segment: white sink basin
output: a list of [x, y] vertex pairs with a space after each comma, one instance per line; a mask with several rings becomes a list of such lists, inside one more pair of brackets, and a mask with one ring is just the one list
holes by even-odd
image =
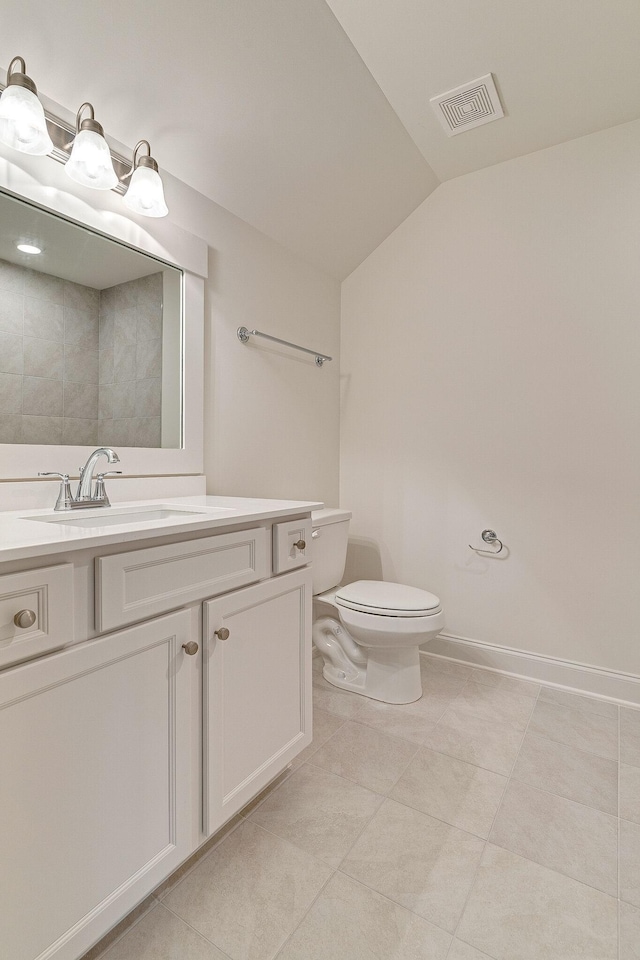
[[25, 517], [23, 519], [39, 522], [53, 523], [84, 528], [93, 528], [116, 525], [135, 524], [164, 520], [189, 519], [212, 519], [221, 517], [228, 513], [233, 512], [232, 508], [216, 508], [198, 511], [175, 509], [171, 507], [157, 507], [124, 509], [120, 511], [102, 507], [76, 515], [72, 512], [59, 512], [54, 514]]

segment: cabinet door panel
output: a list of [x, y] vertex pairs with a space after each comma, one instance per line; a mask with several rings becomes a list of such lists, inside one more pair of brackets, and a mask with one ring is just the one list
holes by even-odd
[[57, 959], [76, 958], [190, 853], [189, 794], [191, 786], [190, 733], [193, 660], [180, 647], [189, 639], [190, 613], [182, 612], [73, 648], [0, 675], [0, 847], [2, 851], [0, 941], [12, 960]]
[[[311, 595], [310, 572], [304, 569], [205, 603], [204, 631], [205, 679], [204, 708], [205, 767], [204, 830], [209, 835], [248, 801], [289, 763], [311, 741]], [[230, 631], [227, 639], [220, 639], [214, 632], [222, 629]]]

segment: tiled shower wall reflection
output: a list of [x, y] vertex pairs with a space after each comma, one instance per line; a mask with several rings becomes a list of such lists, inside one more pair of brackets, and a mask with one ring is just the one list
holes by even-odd
[[107, 288], [101, 292], [99, 323], [99, 399], [98, 442], [102, 444], [126, 446], [159, 447], [161, 443], [162, 306], [163, 286], [162, 273], [156, 273], [143, 278]]
[[96, 445], [100, 443], [143, 446], [160, 446], [162, 273], [100, 291], [0, 260], [0, 443], [14, 443]]

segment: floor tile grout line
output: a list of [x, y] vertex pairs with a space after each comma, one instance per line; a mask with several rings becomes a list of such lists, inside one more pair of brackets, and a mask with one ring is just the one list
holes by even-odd
[[[481, 716], [472, 709], [463, 712], [468, 716], [488, 722], [503, 723], [507, 725], [513, 724], [513, 719], [501, 719], [494, 717], [489, 718], [485, 716]], [[498, 693], [505, 693], [509, 695], [522, 696], [521, 694], [514, 693], [511, 691], [501, 691], [497, 688], [486, 685], [479, 685], [486, 689]], [[450, 702], [448, 707], [455, 706], [455, 702], [462, 696], [467, 685], [474, 681], [468, 680], [463, 688]], [[524, 728], [526, 730], [530, 721], [535, 705], [538, 701], [538, 696], [534, 697], [526, 697], [525, 695], [524, 699], [533, 701], [534, 705]], [[440, 723], [442, 717], [436, 723]]]
[[207, 943], [214, 947], [218, 951], [228, 960], [232, 960], [229, 954], [225, 951], [214, 941], [207, 937], [181, 915], [162, 902], [159, 902], [159, 906], [163, 907], [174, 917], [181, 921]]
[[529, 736], [570, 749], [594, 758], [606, 761], [614, 764], [618, 764], [618, 758], [595, 753], [583, 747], [557, 740], [550, 737], [536, 730], [533, 731], [527, 731]]
[[276, 955], [270, 960], [277, 960], [287, 943], [295, 933], [315, 903], [322, 894], [330, 881], [338, 874], [349, 881], [362, 887], [367, 891], [374, 894], [392, 905], [405, 911], [425, 923], [452, 937], [453, 943], [453, 935], [447, 930], [433, 921], [427, 919], [404, 905], [399, 903], [378, 890], [369, 886], [359, 879], [350, 876], [337, 869], [335, 869], [315, 898], [313, 902], [305, 913], [305, 916], [291, 933]]
[[601, 895], [617, 902], [618, 898], [615, 894], [609, 893], [601, 888], [596, 886], [592, 883], [586, 881], [575, 877], [558, 868], [549, 866], [538, 861], [522, 855], [499, 843], [494, 841], [486, 841], [492, 842], [494, 846], [509, 853], [518, 858], [571, 881], [582, 886], [595, 891]]
[[454, 934], [435, 920], [426, 917], [387, 894], [383, 893], [378, 889], [359, 877], [355, 877], [342, 870], [342, 866], [360, 838], [372, 821], [378, 814], [385, 802], [395, 803], [413, 812], [442, 824], [444, 826], [464, 834], [485, 844], [485, 840], [477, 835], [440, 819], [415, 808], [411, 807], [407, 804], [386, 796], [383, 801], [360, 832], [354, 842], [345, 854], [335, 872], [351, 880], [356, 882], [424, 921], [450, 935], [453, 943]]
[[[275, 794], [287, 783], [300, 767], [304, 765], [305, 761], [301, 761], [298, 765], [294, 766], [292, 761], [285, 768], [271, 783], [266, 785], [261, 791], [240, 810], [236, 816], [240, 816], [245, 821], [251, 818], [254, 812], [261, 808], [268, 799]], [[267, 794], [256, 804], [257, 797], [263, 793]], [[244, 813], [243, 811], [254, 805], [250, 813]], [[279, 781], [276, 785], [275, 780]]]
[[[487, 766], [484, 766], [476, 761], [464, 759], [450, 753], [445, 752], [443, 749], [435, 747], [429, 744], [425, 741], [420, 746], [421, 749], [427, 749], [439, 754], [469, 765], [503, 777], [509, 777], [510, 774], [499, 771]], [[524, 738], [524, 731], [517, 731], [522, 733], [520, 745], [518, 747], [518, 754]], [[429, 737], [433, 731], [426, 735]], [[438, 722], [435, 727], [439, 726]]]
[[309, 760], [303, 762], [299, 767], [294, 770], [294, 773], [304, 765], [312, 766], [314, 769], [339, 779], [352, 786], [355, 785], [368, 792], [384, 799], [387, 797], [387, 794], [382, 793], [369, 787], [363, 786], [362, 784], [343, 775], [339, 774], [313, 763], [313, 759], [309, 757]]
[[277, 960], [289, 942], [303, 923], [319, 898], [322, 896], [326, 888], [337, 872], [335, 867], [330, 875], [323, 884], [316, 895], [311, 902], [301, 918], [294, 928], [287, 936], [276, 952], [270, 960]]
[[618, 813], [611, 813], [584, 801], [577, 800], [573, 797], [569, 797], [521, 779], [512, 774], [508, 777], [509, 781], [513, 781], [531, 789], [552, 797], [565, 801], [569, 803], [574, 803], [587, 809], [592, 810], [614, 820], [618, 819]]
[[492, 823], [485, 840], [483, 849], [471, 883], [453, 935], [453, 943], [456, 938], [470, 899], [476, 885], [482, 862], [485, 856], [488, 843], [500, 811], [519, 756], [535, 709], [535, 705], [538, 701], [539, 697], [538, 693], [526, 727], [517, 753], [512, 765], [509, 775], [505, 778], [505, 782], [501, 798], [492, 821]]
[[[251, 820], [252, 826], [279, 841], [293, 847], [298, 851], [331, 871], [328, 877], [323, 883], [301, 918], [299, 922], [286, 938], [273, 956], [272, 960], [276, 958], [284, 947], [286, 943], [298, 928], [315, 902], [322, 893], [329, 882], [338, 870], [335, 867], [322, 860], [316, 855], [292, 842], [292, 841], [282, 837], [271, 830]], [[194, 930], [209, 943], [210, 943], [227, 957], [229, 956], [216, 942], [207, 937], [190, 924], [184, 917], [162, 901], [157, 901], [160, 905], [165, 906], [168, 911], [184, 922]], [[231, 833], [234, 833], [239, 826], [246, 825], [250, 818], [245, 818], [241, 823], [236, 825]], [[207, 858], [209, 854], [196, 864], [198, 865]], [[229, 960], [234, 960], [230, 956]], [[279, 787], [284, 785], [280, 783]], [[218, 850], [218, 847], [213, 848]]]
[[[345, 860], [374, 818], [379, 812], [386, 801], [390, 801], [393, 799], [389, 796], [390, 791], [386, 794], [376, 794], [382, 798], [380, 803], [374, 812], [363, 826], [342, 858], [336, 870], [342, 872], [340, 869]], [[415, 758], [420, 748], [419, 746], [414, 754], [407, 763], [403, 770], [394, 784], [390, 789], [391, 791], [402, 777]]]
[[[545, 740], [565, 746], [572, 747], [590, 755], [602, 759], [609, 760], [613, 762], [618, 762], [612, 757], [601, 753], [597, 753], [592, 750], [588, 750], [583, 747], [579, 747], [574, 744], [570, 744], [565, 741], [559, 740], [540, 732], [536, 730], [532, 735]], [[610, 720], [614, 718], [606, 718]]]
[[398, 776], [386, 792], [382, 792], [365, 785], [361, 782], [344, 775], [338, 774], [333, 771], [314, 763], [312, 757], [306, 762], [317, 769], [339, 777], [349, 783], [354, 784], [370, 792], [386, 798], [394, 788], [418, 753], [423, 748], [417, 744], [415, 751]]
[[[185, 879], [190, 876], [192, 872], [209, 858], [242, 824], [245, 818], [242, 818], [217, 842], [212, 845], [210, 849], [203, 853], [181, 877], [167, 890], [158, 896], [153, 890], [151, 893], [160, 903], [182, 884]], [[167, 882], [170, 877], [157, 886], [158, 887]], [[196, 850], [192, 856], [199, 852]], [[239, 813], [233, 816], [240, 816]], [[224, 829], [224, 824], [220, 829]]]
[[[287, 843], [294, 847], [300, 852], [312, 858], [321, 864], [330, 869], [335, 873], [339, 870], [339, 866], [335, 866], [322, 859], [319, 855], [310, 851], [292, 840], [282, 836], [270, 828], [256, 821], [250, 821], [253, 825], [279, 840]], [[378, 812], [384, 802], [387, 798], [384, 795], [374, 794], [380, 798], [380, 802], [375, 811], [371, 814], [347, 852], [348, 853], [362, 833], [366, 829], [373, 818]], [[352, 784], [354, 781], [344, 781]], [[342, 863], [343, 857], [339, 864]]]
[[[594, 885], [583, 880], [580, 880], [561, 870], [542, 864], [535, 860], [532, 860], [528, 857], [524, 857], [520, 854], [516, 854], [507, 847], [503, 847], [499, 843], [494, 844], [523, 859], [549, 870], [592, 889], [593, 889], [606, 896], [612, 897], [612, 895], [598, 887], [595, 887]], [[524, 740], [523, 738], [518, 755], [515, 760], [502, 798], [501, 803], [493, 823], [489, 836], [490, 837], [494, 825], [504, 801], [504, 796], [509, 785], [514, 779], [513, 774]], [[616, 860], [617, 876], [619, 872], [619, 848], [617, 845], [616, 850]], [[619, 885], [616, 881], [616, 886], [617, 890], [615, 900], [619, 894]], [[540, 791], [552, 796], [559, 796], [542, 790]], [[618, 833], [619, 831], [619, 816], [617, 819]], [[525, 732], [525, 738], [528, 730], [529, 723]], [[529, 722], [530, 723], [533, 716], [533, 711]], [[521, 781], [515, 779], [515, 782], [520, 783]], [[603, 814], [606, 816], [614, 816], [609, 814]], [[618, 777], [619, 775], [619, 763], [618, 765]], [[560, 799], [570, 799], [568, 798], [564, 798], [560, 797]], [[578, 803], [580, 801], [569, 801]], [[489, 837], [486, 843], [490, 842]], [[533, 787], [532, 789], [541, 789]], [[589, 805], [581, 804], [583, 806], [587, 806]]]
[[[372, 790], [355, 781], [313, 764], [312, 759], [304, 762], [314, 767], [315, 769], [339, 778], [349, 784], [358, 786], [381, 798], [381, 801], [389, 800], [400, 805], [405, 807], [413, 812], [421, 814], [447, 826], [457, 830], [484, 842], [486, 839], [478, 834], [436, 816], [432, 813], [427, 813], [422, 809], [413, 806], [405, 800], [400, 800], [395, 797], [391, 796], [391, 793], [385, 794]], [[507, 781], [508, 777], [504, 774], [497, 773], [482, 767], [476, 767], [489, 773], [493, 773], [497, 776]], [[409, 763], [398, 780], [391, 789], [392, 791], [406, 771], [409, 765], [415, 758], [418, 754], [414, 754]], [[463, 764], [468, 762], [442, 753], [441, 755]], [[417, 747], [419, 752], [424, 747]], [[469, 763], [468, 766], [477, 766]]]
[[[112, 941], [101, 950], [94, 960], [103, 960], [108, 957], [109, 951], [115, 946], [140, 923], [140, 921], [146, 917], [154, 910], [161, 905], [161, 901], [154, 897], [152, 893], [147, 896], [155, 899], [155, 903], [149, 905], [147, 909], [129, 925]], [[101, 942], [98, 941], [78, 959], [83, 960], [84, 955], [95, 948]], [[108, 931], [104, 936], [108, 936], [111, 931]], [[126, 919], [125, 915], [120, 922]]]
[[[617, 899], [619, 894], [619, 887], [616, 882], [617, 892], [615, 897], [598, 887], [581, 879], [574, 877], [562, 870], [542, 864], [535, 860], [531, 860], [531, 858], [523, 856], [498, 843], [495, 843], [495, 845], [521, 858], [522, 859], [535, 864], [567, 878], [599, 892], [600, 893], [613, 899]], [[508, 779], [508, 781], [504, 791], [500, 805], [497, 812], [488, 838], [487, 843], [491, 842], [490, 837], [494, 825], [504, 801], [504, 797], [509, 785], [513, 779], [513, 771], [517, 763], [517, 756]], [[619, 872], [619, 848], [616, 846], [616, 859], [617, 875]], [[617, 824], [619, 833], [619, 818], [616, 818], [618, 822]], [[515, 782], [519, 783], [522, 781], [515, 780]], [[548, 794], [554, 796], [558, 796], [554, 794]], [[605, 816], [613, 816], [611, 815], [605, 814]], [[562, 797], [559, 799], [568, 799]], [[542, 792], [549, 793], [546, 791], [540, 791]], [[532, 788], [536, 790], [540, 788]], [[522, 749], [522, 743], [520, 749]]]

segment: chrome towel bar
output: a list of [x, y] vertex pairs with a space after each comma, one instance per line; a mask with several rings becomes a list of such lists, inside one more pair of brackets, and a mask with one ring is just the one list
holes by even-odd
[[315, 356], [315, 362], [317, 366], [322, 366], [325, 361], [331, 361], [332, 357], [319, 352], [279, 338], [270, 335], [256, 330], [248, 330], [246, 327], [242, 326], [237, 329], [237, 337], [243, 343], [247, 343], [250, 336], [257, 336], [295, 349]]

